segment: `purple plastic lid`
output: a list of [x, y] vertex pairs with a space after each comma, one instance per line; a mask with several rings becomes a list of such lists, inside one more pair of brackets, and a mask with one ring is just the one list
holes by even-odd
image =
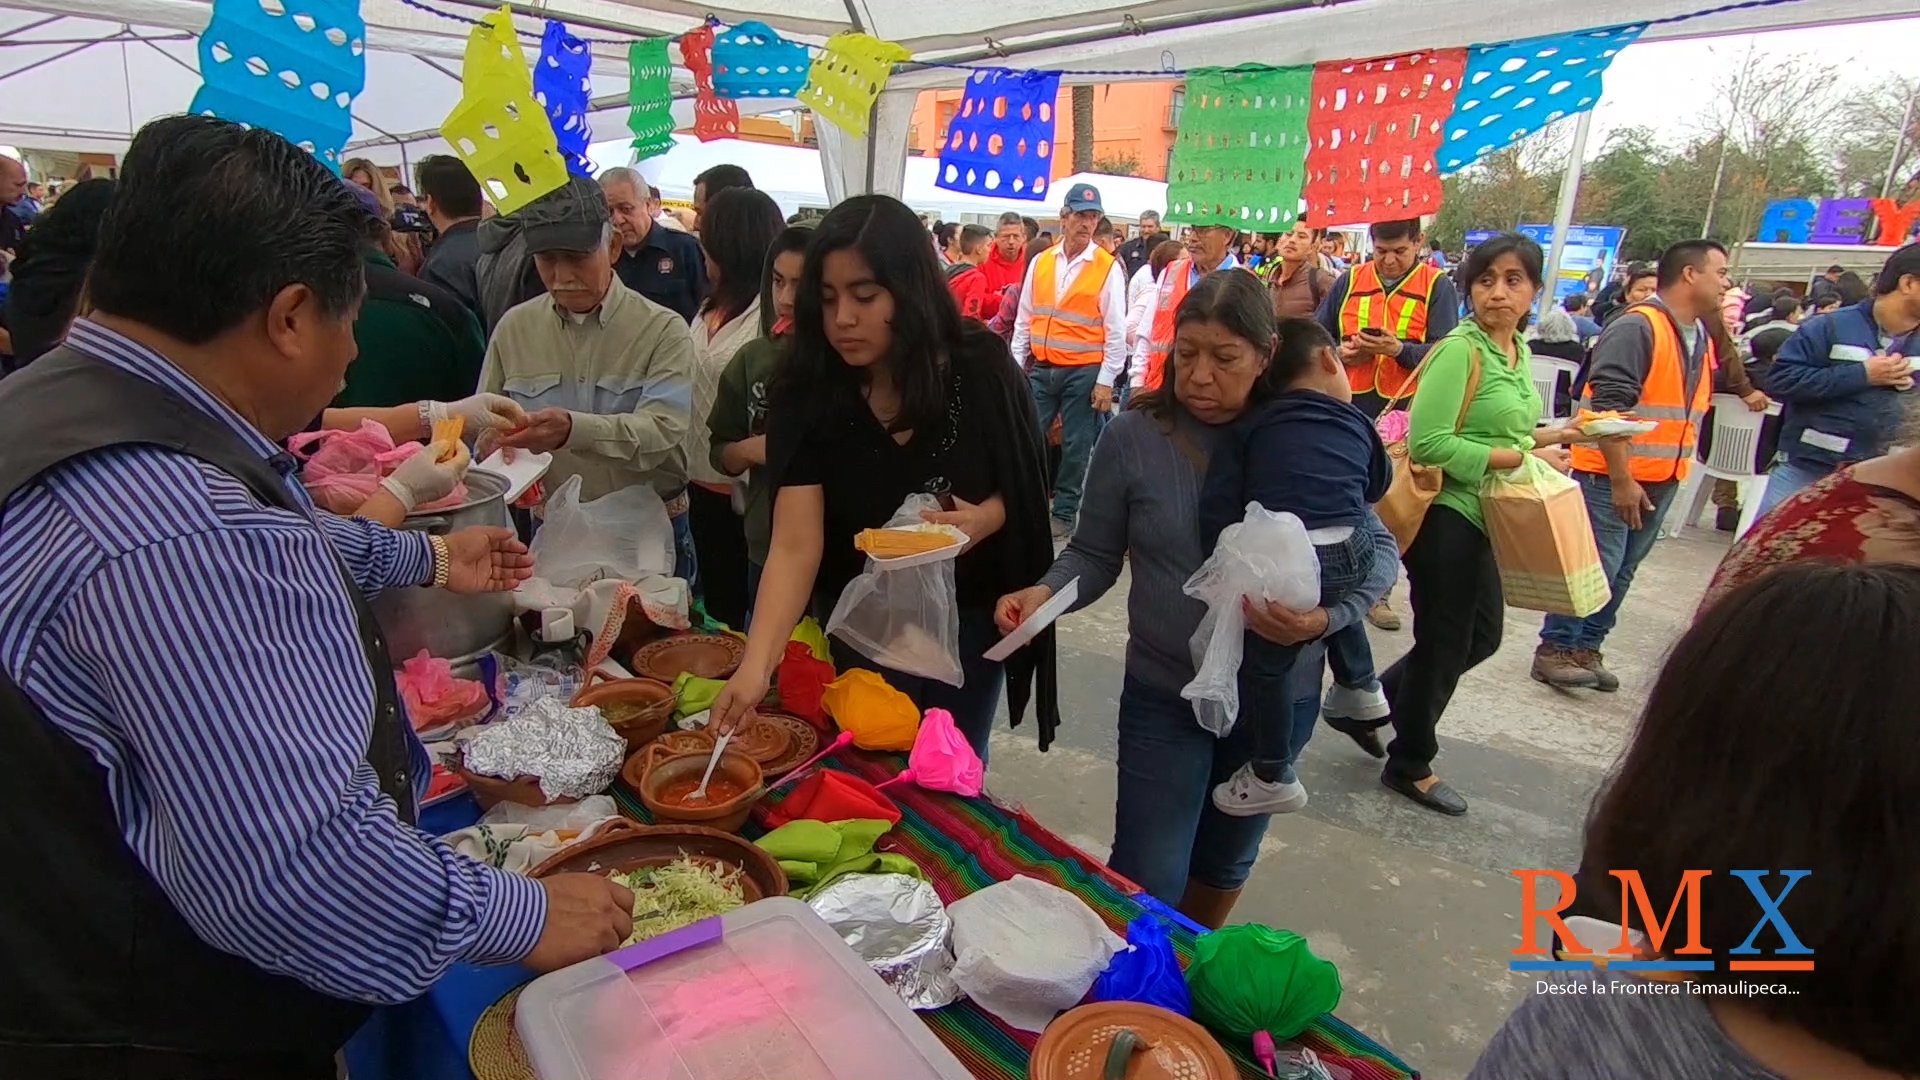
[[722, 921], [720, 917], [713, 917], [607, 954], [604, 958], [622, 971], [629, 972], [639, 967], [685, 950], [719, 941], [722, 936]]

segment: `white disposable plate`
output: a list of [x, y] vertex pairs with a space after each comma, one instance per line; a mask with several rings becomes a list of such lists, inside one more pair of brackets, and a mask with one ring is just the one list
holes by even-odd
[[497, 450], [473, 467], [499, 475], [508, 481], [509, 488], [504, 499], [510, 504], [518, 500], [524, 492], [545, 475], [552, 465], [553, 457], [552, 453], [533, 453], [522, 450], [516, 452], [514, 459], [510, 464], [505, 459], [503, 450]]
[[944, 524], [922, 523], [917, 525], [899, 527], [907, 531], [930, 532], [941, 533], [953, 537], [957, 542], [952, 545], [917, 554], [888, 558], [869, 557], [879, 570], [896, 570], [914, 567], [956, 557], [969, 541], [969, 537], [956, 527]]
[[1004, 661], [1016, 650], [1033, 640], [1043, 630], [1069, 609], [1078, 599], [1078, 577], [1070, 581], [1031, 614], [1009, 634], [983, 654], [984, 659], [995, 662]]
[[1653, 421], [1644, 421], [1609, 419], [1602, 419], [1587, 422], [1580, 425], [1580, 430], [1586, 435], [1599, 437], [1604, 436], [1635, 435], [1651, 432], [1656, 429], [1657, 423]]

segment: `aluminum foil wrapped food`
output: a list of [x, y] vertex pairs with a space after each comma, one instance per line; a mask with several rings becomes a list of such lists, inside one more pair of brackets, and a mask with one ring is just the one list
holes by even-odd
[[931, 884], [906, 874], [848, 874], [832, 881], [806, 901], [866, 963], [914, 1009], [931, 1010], [950, 1004], [961, 996], [950, 975], [953, 960], [949, 945], [953, 925]]
[[464, 748], [464, 767], [475, 773], [510, 779], [522, 776], [537, 777], [546, 799], [581, 798], [605, 791], [617, 777], [627, 749], [624, 738], [612, 730], [597, 708], [570, 708], [565, 698], [549, 697], [532, 701], [509, 718], [474, 729]]

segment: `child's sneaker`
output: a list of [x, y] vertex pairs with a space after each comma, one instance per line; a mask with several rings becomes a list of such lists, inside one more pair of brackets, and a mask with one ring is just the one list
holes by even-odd
[[1347, 719], [1367, 721], [1385, 719], [1390, 715], [1391, 709], [1380, 683], [1376, 679], [1368, 689], [1356, 689], [1335, 685], [1331, 686], [1323, 699], [1322, 716], [1332, 719]]
[[1304, 808], [1308, 802], [1308, 792], [1300, 782], [1270, 782], [1262, 780], [1254, 774], [1252, 763], [1242, 765], [1227, 781], [1214, 787], [1211, 798], [1217, 810], [1231, 816], [1244, 817], [1293, 812]]

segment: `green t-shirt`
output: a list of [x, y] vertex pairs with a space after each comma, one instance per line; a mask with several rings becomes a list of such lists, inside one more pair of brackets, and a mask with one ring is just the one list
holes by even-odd
[[[708, 424], [710, 435], [709, 463], [724, 474], [720, 452], [726, 444], [765, 434], [768, 386], [786, 339], [758, 337], [738, 349], [721, 374]], [[770, 548], [774, 485], [765, 482], [752, 469], [740, 479], [745, 491], [744, 529], [751, 563], [764, 567]]]
[[[1514, 449], [1526, 453], [1534, 448], [1532, 436], [1543, 407], [1531, 375], [1530, 352], [1523, 340], [1515, 337], [1513, 360], [1469, 317], [1435, 345], [1427, 359], [1410, 407], [1409, 454], [1414, 463], [1441, 466], [1445, 475], [1444, 486], [1435, 501], [1456, 511], [1485, 531], [1479, 495], [1492, 449]], [[1462, 406], [1476, 363], [1480, 372], [1478, 385], [1462, 419]]]
[[476, 392], [486, 345], [478, 319], [449, 290], [400, 272], [383, 252], [367, 254], [368, 291], [353, 329], [359, 353], [346, 372], [344, 387], [333, 403], [335, 407], [390, 407], [425, 400], [453, 401]]

